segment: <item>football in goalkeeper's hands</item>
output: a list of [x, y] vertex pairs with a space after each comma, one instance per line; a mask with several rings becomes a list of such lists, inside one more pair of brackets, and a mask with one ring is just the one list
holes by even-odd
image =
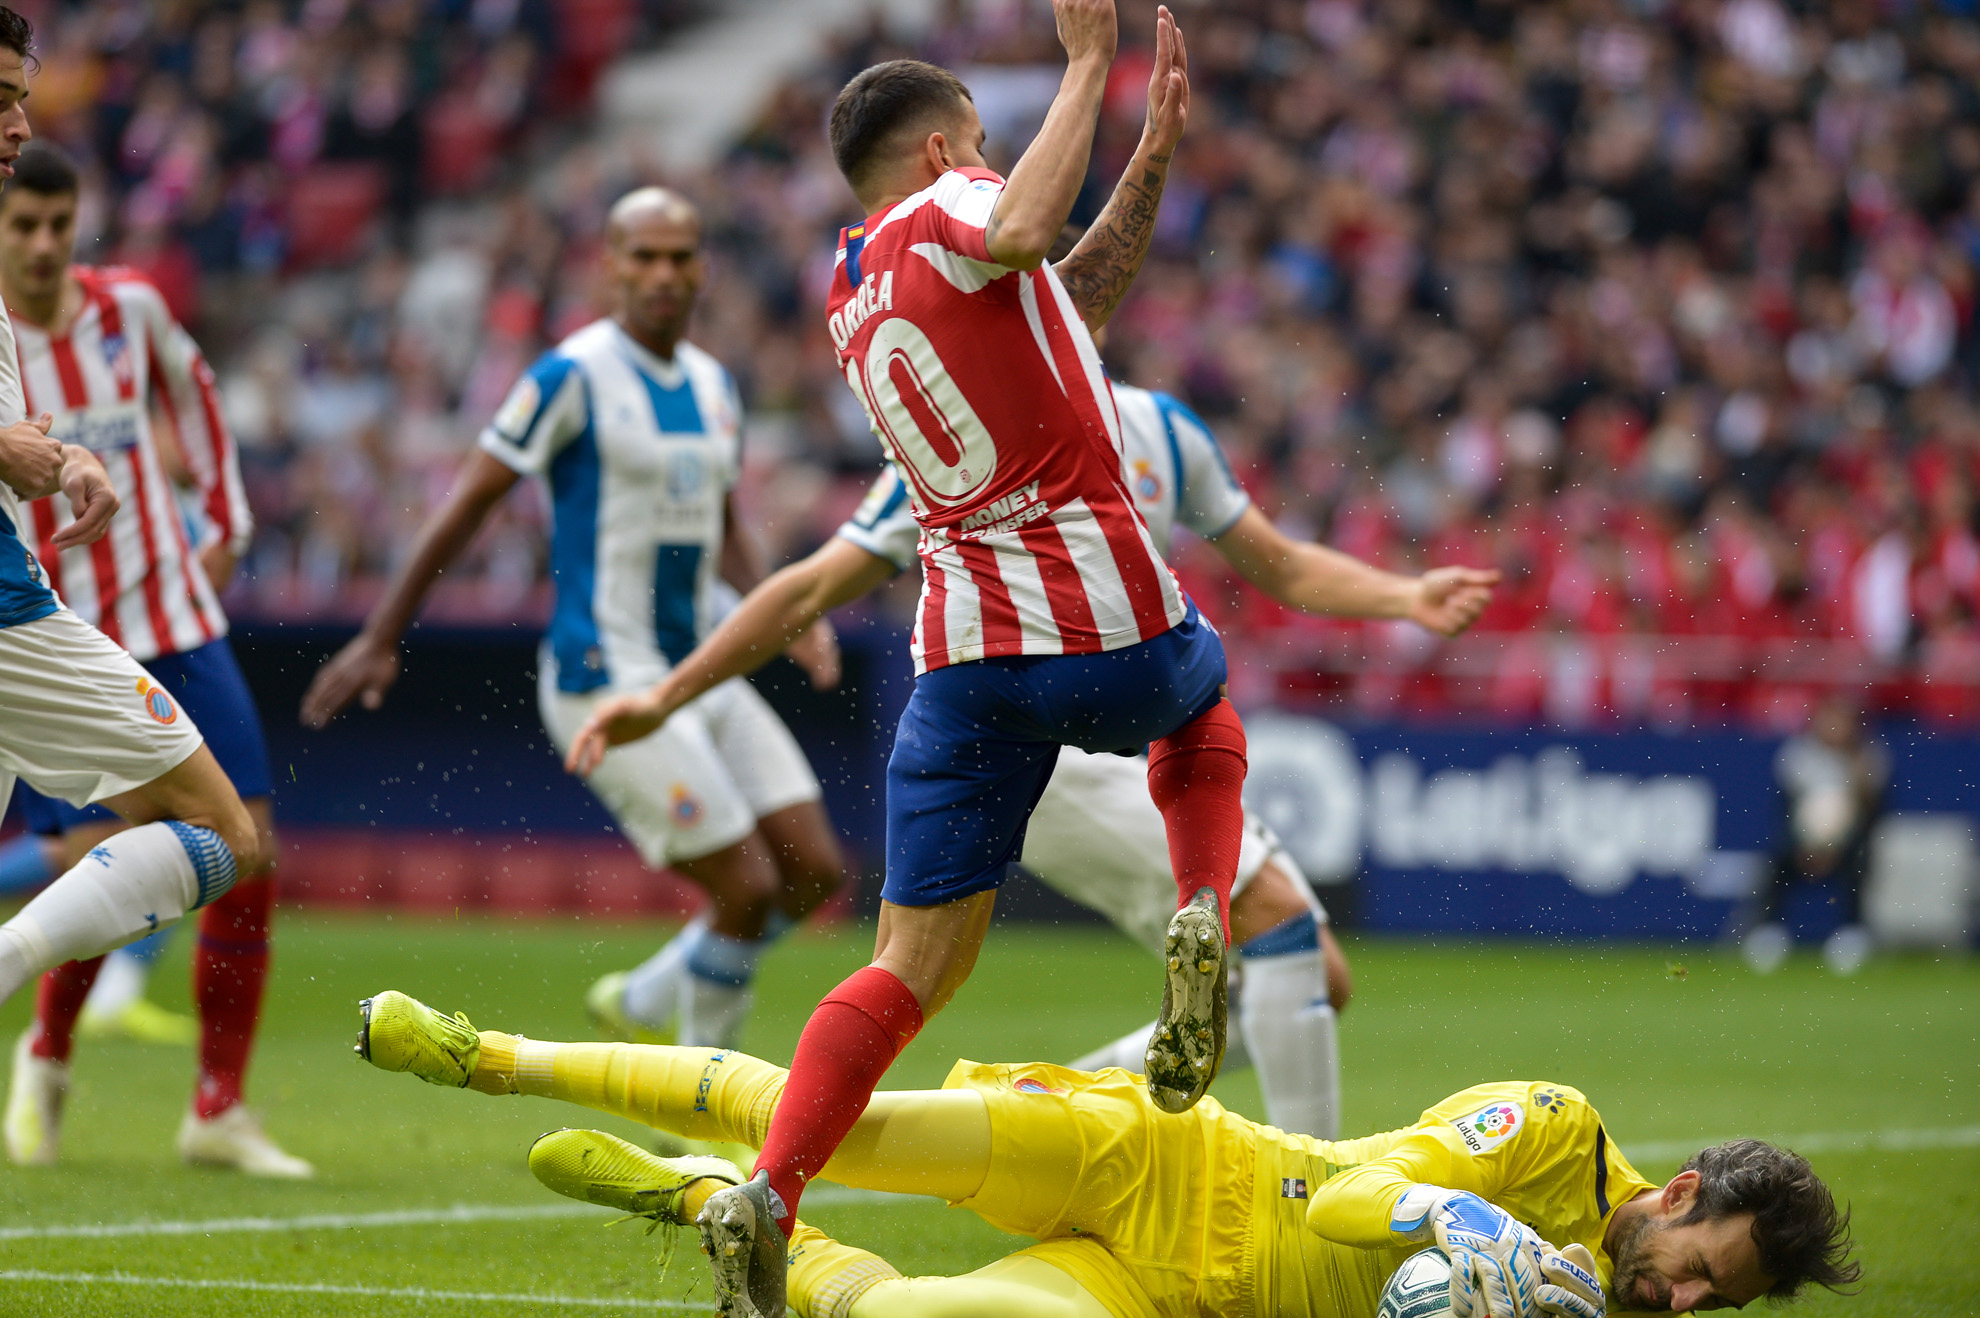
[[1441, 1318], [1450, 1313], [1451, 1261], [1441, 1248], [1431, 1247], [1410, 1256], [1390, 1277], [1381, 1294], [1377, 1310], [1378, 1318]]

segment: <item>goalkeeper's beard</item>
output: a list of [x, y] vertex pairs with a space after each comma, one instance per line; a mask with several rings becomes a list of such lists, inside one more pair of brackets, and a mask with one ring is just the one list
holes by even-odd
[[1669, 1310], [1669, 1298], [1667, 1293], [1661, 1303], [1655, 1300], [1656, 1284], [1652, 1282], [1653, 1299], [1646, 1301], [1638, 1291], [1639, 1282], [1650, 1275], [1652, 1265], [1646, 1257], [1645, 1245], [1653, 1232], [1668, 1229], [1662, 1224], [1655, 1224], [1646, 1215], [1624, 1225], [1612, 1251], [1615, 1264], [1608, 1292], [1608, 1307], [1612, 1310], [1640, 1311]]

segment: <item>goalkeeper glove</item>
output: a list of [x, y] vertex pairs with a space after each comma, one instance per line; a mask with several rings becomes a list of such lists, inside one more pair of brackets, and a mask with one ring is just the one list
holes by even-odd
[[1477, 1195], [1419, 1183], [1407, 1189], [1392, 1211], [1390, 1230], [1415, 1242], [1434, 1241], [1451, 1260], [1451, 1311], [1454, 1318], [1533, 1318], [1539, 1309], [1540, 1261], [1547, 1247], [1534, 1232]]
[[1546, 1250], [1539, 1263], [1542, 1281], [1536, 1293], [1538, 1307], [1546, 1313], [1563, 1318], [1605, 1318], [1605, 1304], [1603, 1291], [1595, 1270], [1595, 1261], [1590, 1251], [1580, 1244], [1572, 1244], [1560, 1251]]

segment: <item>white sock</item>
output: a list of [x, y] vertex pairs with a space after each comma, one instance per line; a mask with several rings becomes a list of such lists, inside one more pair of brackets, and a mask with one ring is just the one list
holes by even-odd
[[679, 1035], [683, 1045], [729, 1047], [738, 1042], [742, 1023], [753, 1001], [751, 986], [761, 951], [768, 940], [741, 940], [703, 929], [693, 943], [683, 967]]
[[107, 956], [85, 1002], [84, 1014], [95, 1016], [113, 1016], [144, 994], [150, 970], [148, 962], [120, 947]]
[[187, 912], [217, 899], [233, 886], [238, 872], [230, 848], [210, 829], [167, 820], [132, 828], [105, 840], [0, 928], [0, 1002], [37, 975], [70, 960], [89, 958], [175, 923]]
[[696, 917], [649, 959], [628, 973], [622, 999], [622, 1009], [630, 1020], [651, 1030], [663, 1031], [671, 1024], [681, 1002], [686, 961], [696, 942], [709, 926], [710, 917], [705, 913]]
[[1335, 1012], [1328, 998], [1323, 955], [1317, 951], [1246, 957], [1244, 993], [1236, 1016], [1255, 1068], [1270, 1123], [1283, 1130], [1331, 1140], [1339, 1137], [1339, 1067]]

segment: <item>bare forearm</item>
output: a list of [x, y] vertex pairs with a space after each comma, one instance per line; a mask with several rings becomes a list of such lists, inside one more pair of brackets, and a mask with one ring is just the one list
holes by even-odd
[[1109, 320], [1131, 286], [1148, 253], [1172, 156], [1156, 149], [1144, 138], [1101, 214], [1071, 253], [1058, 263], [1056, 271], [1089, 328], [1097, 329]]
[[1376, 568], [1351, 556], [1317, 544], [1305, 544], [1297, 547], [1287, 569], [1282, 593], [1276, 593], [1284, 603], [1307, 612], [1372, 619], [1399, 619], [1407, 616], [1417, 588], [1413, 579]]
[[779, 654], [831, 608], [854, 596], [836, 598], [823, 574], [808, 560], [785, 568], [765, 579], [695, 650], [666, 676], [659, 688], [669, 713], [730, 678], [754, 672]]
[[1066, 222], [1086, 176], [1094, 133], [1107, 79], [1108, 61], [1088, 57], [1071, 62], [1041, 130], [1012, 171], [994, 209], [984, 235], [991, 257], [1004, 266], [1032, 270], [1041, 264]]
[[439, 513], [422, 528], [412, 548], [393, 575], [383, 596], [365, 621], [362, 632], [387, 643], [396, 643], [410, 626], [432, 586], [445, 569], [457, 559], [479, 529], [493, 502], [484, 502], [472, 490], [456, 491]]

